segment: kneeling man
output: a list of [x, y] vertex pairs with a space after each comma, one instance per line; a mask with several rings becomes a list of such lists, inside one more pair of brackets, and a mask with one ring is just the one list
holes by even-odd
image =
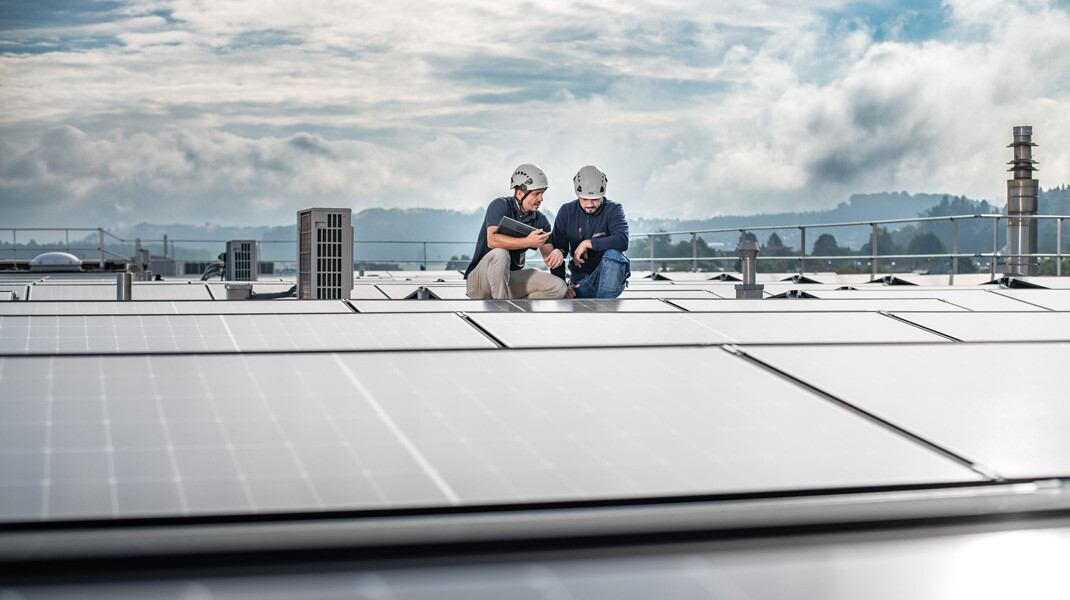
[[[553, 247], [549, 242], [550, 225], [545, 215], [539, 212], [548, 181], [543, 170], [531, 163], [518, 166], [511, 178], [512, 195], [495, 199], [488, 207], [478, 238], [473, 258], [465, 273], [467, 296], [473, 299], [559, 299], [566, 295], [566, 286], [562, 279], [539, 269], [524, 267], [527, 249], [539, 249], [549, 269], [562, 267], [563, 259], [560, 253], [552, 253]], [[513, 237], [496, 231], [503, 217], [508, 217], [535, 228], [525, 237]]]
[[[577, 199], [562, 206], [555, 219], [552, 241], [555, 253], [561, 253], [562, 258], [573, 256], [567, 267], [571, 275], [571, 282], [566, 293], [566, 298], [616, 298], [622, 293], [630, 273], [630, 262], [624, 254], [629, 245], [629, 230], [623, 209], [620, 204], [605, 198], [607, 176], [595, 166], [585, 166], [578, 172], [573, 181]], [[565, 276], [565, 265], [551, 268], [553, 273], [563, 280]]]

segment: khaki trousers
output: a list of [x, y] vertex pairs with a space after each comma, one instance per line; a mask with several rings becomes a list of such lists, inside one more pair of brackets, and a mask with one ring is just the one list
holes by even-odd
[[472, 299], [556, 299], [563, 298], [566, 292], [566, 284], [562, 279], [547, 272], [532, 268], [527, 268], [515, 271], [510, 270], [511, 257], [508, 250], [497, 248], [485, 255], [469, 275], [466, 281], [468, 297]]

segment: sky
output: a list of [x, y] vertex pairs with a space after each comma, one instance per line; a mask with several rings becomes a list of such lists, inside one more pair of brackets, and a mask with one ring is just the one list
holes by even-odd
[[292, 225], [297, 211], [306, 207], [484, 209], [492, 198], [508, 194], [508, 179], [517, 164], [531, 162], [545, 169], [551, 181], [544, 206], [552, 211], [574, 197], [570, 181], [582, 165], [595, 164], [608, 174], [608, 196], [638, 218], [690, 218], [832, 208], [855, 193], [894, 191], [959, 194], [1004, 205], [1013, 126], [1033, 125], [1041, 186], [1070, 184], [1070, 0], [817, 1], [601, 0], [582, 1], [383, 0], [0, 0], [0, 226], [122, 226], [141, 222], [237, 225]]

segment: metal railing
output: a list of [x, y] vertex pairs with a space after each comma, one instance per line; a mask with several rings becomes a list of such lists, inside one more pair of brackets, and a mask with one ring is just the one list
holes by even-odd
[[[1009, 258], [1056, 258], [1056, 276], [1062, 276], [1063, 246], [1063, 221], [1070, 218], [1066, 215], [1015, 216], [1016, 219], [1054, 220], [1056, 224], [1056, 252], [1024, 255], [1001, 253], [999, 244], [1000, 222], [1009, 218], [1001, 214], [974, 214], [949, 216], [793, 225], [738, 227], [631, 234], [632, 239], [647, 239], [649, 257], [632, 257], [633, 262], [648, 262], [650, 271], [657, 271], [657, 263], [691, 262], [692, 271], [698, 271], [700, 262], [734, 262], [740, 259], [734, 253], [722, 256], [698, 256], [699, 234], [721, 234], [738, 232], [741, 240], [748, 232], [798, 230], [800, 234], [799, 251], [796, 255], [758, 256], [759, 261], [789, 260], [797, 262], [799, 273], [806, 272], [808, 261], [820, 262], [869, 260], [872, 277], [878, 275], [880, 261], [919, 259], [951, 260], [951, 281], [959, 273], [959, 259], [989, 259], [991, 274], [996, 275], [999, 261]], [[14, 260], [20, 250], [56, 250], [56, 246], [17, 246], [18, 232], [65, 232], [65, 251], [99, 252], [100, 268], [104, 269], [105, 255], [123, 259], [127, 258], [105, 248], [105, 237], [124, 244], [162, 244], [164, 255], [175, 257], [175, 244], [205, 243], [222, 244], [227, 240], [213, 239], [133, 239], [123, 239], [100, 228], [0, 228], [0, 232], [11, 232], [12, 243], [11, 252]], [[947, 221], [951, 226], [952, 249], [950, 253], [932, 254], [880, 254], [878, 244], [881, 226]], [[870, 227], [870, 254], [855, 254], [824, 256], [806, 254], [807, 230], [847, 227]], [[354, 240], [354, 257], [359, 257], [355, 247], [363, 244], [417, 246], [420, 250], [419, 256], [404, 258], [355, 259], [356, 263], [394, 263], [417, 264], [425, 269], [430, 265], [448, 264], [457, 260], [429, 258], [428, 247], [439, 245], [472, 246], [472, 240], [457, 241]], [[959, 253], [959, 224], [962, 220], [992, 220], [992, 252]], [[692, 256], [655, 256], [655, 239], [682, 235], [691, 236]], [[97, 232], [98, 246], [70, 246], [70, 232]], [[296, 240], [262, 240], [257, 242], [259, 246], [277, 244], [296, 245]], [[284, 264], [295, 263], [295, 260], [275, 260]]]
[[[1000, 259], [1024, 257], [1031, 258], [1056, 258], [1056, 276], [1062, 276], [1063, 245], [1062, 240], [1063, 221], [1070, 218], [1064, 215], [1015, 216], [1019, 219], [1056, 220], [1056, 253], [1036, 253], [1025, 255], [1001, 253], [999, 249], [999, 222], [1009, 217], [999, 214], [975, 214], [932, 217], [827, 223], [803, 225], [738, 227], [636, 234], [631, 234], [632, 238], [647, 238], [649, 251], [648, 263], [651, 271], [655, 271], [657, 262], [667, 262], [692, 261], [692, 271], [698, 271], [698, 261], [739, 261], [738, 256], [698, 256], [698, 234], [718, 234], [739, 232], [741, 241], [747, 233], [757, 231], [800, 230], [800, 249], [798, 255], [778, 256], [759, 256], [758, 261], [793, 260], [799, 262], [799, 273], [806, 272], [806, 261], [844, 261], [869, 259], [871, 267], [871, 274], [875, 278], [878, 273], [880, 260], [919, 259], [929, 258], [952, 260], [951, 277], [959, 273], [959, 258], [989, 258], [992, 276], [996, 274], [997, 264]], [[878, 240], [881, 226], [924, 222], [950, 222], [952, 229], [952, 252], [943, 254], [879, 254]], [[839, 228], [845, 227], [871, 227], [871, 252], [867, 254], [820, 256], [806, 255], [806, 233], [808, 229]], [[992, 251], [987, 253], [959, 253], [958, 222], [970, 219], [991, 219], [993, 223], [993, 240]], [[692, 257], [654, 257], [654, 238], [690, 235], [692, 240]], [[646, 262], [636, 257], [633, 261]]]

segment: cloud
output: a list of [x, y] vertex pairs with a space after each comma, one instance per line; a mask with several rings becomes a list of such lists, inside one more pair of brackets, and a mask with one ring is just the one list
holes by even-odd
[[551, 175], [548, 206], [570, 199], [569, 179], [582, 164], [599, 164], [610, 176], [610, 197], [623, 202], [634, 216], [675, 217], [832, 207], [855, 192], [896, 190], [945, 192], [999, 200], [1012, 125], [1034, 124], [1044, 186], [1070, 182], [1070, 122], [1070, 17], [1065, 5], [1035, 0], [1013, 2], [877, 3], [825, 0], [804, 6], [783, 1], [724, 7], [686, 0], [513, 3], [403, 1], [388, 3], [299, 0], [254, 4], [232, 0], [130, 0], [60, 13], [13, 1], [0, 25], [0, 69], [5, 74], [0, 122], [0, 212], [5, 222], [39, 225], [46, 211], [97, 219], [103, 226], [116, 219], [288, 223], [297, 209], [316, 204], [477, 209], [502, 192], [509, 172], [520, 162], [539, 162]]

